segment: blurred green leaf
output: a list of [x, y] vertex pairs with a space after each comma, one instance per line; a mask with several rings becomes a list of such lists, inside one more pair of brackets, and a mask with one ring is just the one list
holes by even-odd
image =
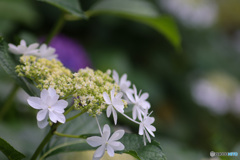
[[83, 18], [85, 17], [84, 13], [81, 8], [80, 4], [78, 0], [39, 0], [45, 2], [46, 2], [57, 7], [62, 10], [68, 13], [69, 13], [74, 16], [79, 18]]
[[[140, 160], [156, 160], [154, 159], [162, 160], [166, 160], [166, 158], [161, 148], [159, 143], [153, 140], [152, 143], [148, 143], [145, 147], [142, 140], [142, 136], [132, 134], [128, 134], [126, 133], [122, 139], [120, 141], [124, 144], [125, 148], [123, 151], [119, 152], [120, 153], [125, 153], [130, 155]], [[41, 157], [40, 160], [50, 156], [65, 152], [73, 152], [80, 151], [93, 150], [97, 149], [92, 147], [86, 143], [86, 140], [75, 140], [73, 141], [68, 141], [56, 146], [52, 148]], [[88, 135], [91, 136], [93, 135]]]
[[166, 160], [166, 158], [161, 148], [159, 143], [154, 140], [151, 141], [153, 142], [146, 144], [148, 145], [144, 146], [143, 141], [143, 137], [138, 135], [132, 134], [125, 134], [121, 140], [120, 141], [124, 144], [125, 148], [125, 149], [123, 152], [131, 155], [139, 159], [140, 160]]
[[95, 148], [93, 148], [85, 142], [87, 141], [85, 140], [76, 140], [74, 141], [69, 141], [56, 146], [52, 148], [41, 157], [40, 160], [42, 160], [47, 157], [55, 155], [61, 153], [67, 152], [82, 151], [91, 150]]
[[15, 80], [17, 84], [21, 86], [28, 94], [32, 96], [37, 95], [37, 91], [36, 87], [34, 87], [30, 82], [29, 84], [29, 80], [23, 77], [19, 77], [15, 71], [15, 68], [18, 63], [9, 55], [7, 51], [7, 47], [3, 39], [4, 38], [0, 36], [0, 65], [6, 72], [7, 73]]
[[15, 21], [31, 26], [36, 25], [39, 19], [38, 14], [34, 8], [32, 6], [29, 1], [20, 0], [22, 1], [16, 0], [1, 0], [0, 3], [0, 19]]
[[176, 48], [180, 48], [181, 43], [181, 39], [176, 25], [174, 21], [171, 17], [165, 16], [160, 15], [155, 7], [149, 1], [141, 0], [103, 0], [98, 2], [90, 8], [90, 10], [86, 12], [86, 15], [90, 17], [104, 14], [108, 14], [117, 16], [136, 21], [140, 22], [149, 26], [155, 29], [159, 32], [163, 34]]
[[24, 158], [25, 156], [21, 153], [16, 150], [8, 143], [4, 140], [5, 139], [0, 138], [0, 151], [1, 151], [7, 156], [9, 160], [20, 160]]

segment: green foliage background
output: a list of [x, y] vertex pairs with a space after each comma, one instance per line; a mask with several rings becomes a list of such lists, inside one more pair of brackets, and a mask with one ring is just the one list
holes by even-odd
[[[155, 126], [157, 127], [156, 140], [160, 141], [163, 151], [170, 160], [209, 158], [209, 151], [223, 152], [232, 151], [240, 152], [240, 119], [239, 113], [228, 112], [220, 115], [212, 112], [207, 108], [200, 105], [195, 102], [191, 93], [192, 83], [200, 78], [217, 73], [219, 77], [212, 82], [216, 83], [227, 75], [239, 85], [240, 75], [239, 67], [240, 61], [239, 51], [234, 46], [234, 37], [239, 29], [240, 23], [238, 12], [230, 8], [240, 4], [233, 0], [227, 2], [219, 1], [219, 19], [215, 26], [206, 29], [190, 27], [181, 23], [167, 14], [157, 1], [153, 0], [148, 1], [161, 16], [152, 16], [156, 13], [140, 15], [129, 16], [130, 7], [123, 11], [116, 7], [104, 9], [97, 0], [80, 0], [81, 7], [71, 6], [64, 11], [68, 13], [68, 20], [61, 31], [61, 33], [73, 38], [83, 45], [90, 57], [94, 67], [101, 70], [116, 69], [120, 74], [127, 73], [130, 81], [145, 92], [149, 92], [150, 96], [149, 100], [154, 111], [153, 115], [156, 119]], [[41, 37], [48, 34], [61, 13], [59, 9], [44, 2], [25, 0], [0, 0], [0, 33], [7, 42], [17, 42], [22, 38], [26, 39], [29, 43], [37, 41]], [[38, 131], [36, 124], [35, 113], [25, 104], [16, 98], [11, 108], [0, 121], [0, 136], [12, 144], [18, 150], [28, 156], [33, 153], [28, 149], [35, 146], [38, 141], [34, 136], [43, 137], [44, 131]], [[0, 68], [0, 104], [3, 104], [14, 83], [13, 79]], [[121, 117], [120, 124], [124, 126], [129, 123]], [[131, 128], [133, 132], [137, 133], [138, 129], [134, 124]], [[53, 4], [59, 2], [56, 0], [44, 0]], [[161, 22], [159, 27], [154, 20], [159, 18]], [[23, 139], [27, 134], [30, 138], [24, 143]], [[21, 140], [15, 140], [17, 136]]]

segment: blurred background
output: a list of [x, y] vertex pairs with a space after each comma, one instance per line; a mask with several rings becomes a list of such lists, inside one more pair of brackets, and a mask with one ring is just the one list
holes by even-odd
[[[150, 94], [149, 100], [151, 104], [156, 127], [156, 138], [160, 143], [164, 152], [169, 160], [197, 160], [210, 159], [209, 151], [222, 152], [240, 152], [240, 66], [240, 0], [149, 0], [158, 9], [161, 14], [171, 15], [177, 24], [181, 38], [181, 49], [176, 49], [165, 37], [146, 25], [113, 16], [99, 16], [87, 20], [73, 21], [67, 21], [62, 29], [60, 34], [53, 39], [51, 45], [56, 47], [59, 57], [65, 65], [74, 71], [87, 66], [104, 71], [111, 69], [117, 70], [120, 74], [127, 73], [128, 79], [140, 89]], [[23, 38], [29, 43], [42, 41], [50, 31], [60, 14], [59, 9], [40, 1], [22, 0], [0, 0], [0, 33], [8, 43], [14, 43]], [[26, 103], [26, 96], [23, 90], [19, 89], [9, 110], [4, 111], [0, 108], [0, 136], [5, 139], [17, 149], [27, 155], [31, 155], [33, 151], [28, 148], [36, 148], [46, 131], [37, 128], [35, 113]], [[15, 85], [13, 80], [0, 68], [0, 106], [2, 105]], [[98, 0], [80, 0], [83, 10], [87, 9]], [[133, 133], [138, 131], [138, 127], [134, 125], [130, 127]], [[124, 126], [125, 122], [123, 117], [119, 124]]]

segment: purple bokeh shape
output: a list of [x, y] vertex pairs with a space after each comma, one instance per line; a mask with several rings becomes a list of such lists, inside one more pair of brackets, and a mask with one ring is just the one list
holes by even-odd
[[[59, 34], [52, 39], [49, 45], [50, 46], [56, 49], [56, 54], [58, 54], [58, 58], [64, 65], [66, 67], [75, 72], [77, 72], [80, 68], [91, 67], [92, 65], [89, 57], [87, 54], [87, 53], [83, 47], [75, 40], [62, 34]], [[43, 40], [40, 41], [43, 42]]]

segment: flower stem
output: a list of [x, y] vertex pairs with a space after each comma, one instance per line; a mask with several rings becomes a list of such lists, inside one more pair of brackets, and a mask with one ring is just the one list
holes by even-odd
[[53, 133], [58, 136], [66, 137], [73, 138], [80, 138], [85, 139], [88, 137], [85, 135], [72, 135], [60, 133], [56, 131]]
[[7, 98], [5, 102], [1, 108], [0, 113], [0, 121], [2, 120], [6, 112], [8, 111], [12, 104], [13, 100], [14, 96], [15, 98], [15, 94], [16, 94], [19, 87], [19, 86], [15, 84], [13, 88]]
[[54, 132], [55, 132], [57, 128], [60, 123], [56, 123], [52, 125], [50, 130], [43, 140], [38, 147], [31, 158], [31, 160], [35, 160], [38, 156], [44, 147], [49, 141], [54, 134]]
[[133, 122], [140, 125], [140, 123], [134, 120], [125, 114], [120, 112], [118, 112], [128, 119]]
[[54, 36], [59, 33], [59, 32], [62, 28], [64, 24], [65, 20], [64, 17], [64, 13], [62, 13], [59, 18], [55, 25], [51, 31], [45, 42], [47, 45], [49, 44]]
[[99, 123], [99, 122], [97, 117], [95, 117], [99, 130], [99, 131], [102, 137], [103, 134]]
[[71, 111], [73, 110], [74, 106], [75, 105], [71, 106], [72, 107], [68, 108], [68, 110], [65, 110], [67, 111], [63, 114], [66, 115]]
[[84, 110], [74, 116], [67, 119], [66, 122], [70, 121], [76, 118], [86, 112], [86, 110]]

